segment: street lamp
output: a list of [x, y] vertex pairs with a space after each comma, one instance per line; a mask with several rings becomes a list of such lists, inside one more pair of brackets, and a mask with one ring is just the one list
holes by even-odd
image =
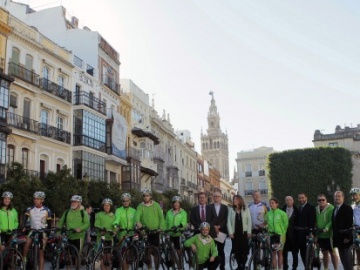
[[335, 181], [336, 180], [332, 179], [330, 184], [327, 185], [327, 191], [329, 195], [334, 195], [335, 191], [339, 191], [340, 189], [340, 187], [337, 183], [335, 186]]

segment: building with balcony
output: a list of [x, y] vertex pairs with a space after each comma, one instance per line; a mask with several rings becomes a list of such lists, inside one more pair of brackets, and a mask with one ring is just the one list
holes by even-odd
[[23, 164], [25, 170], [31, 171], [43, 178], [50, 171], [60, 170], [64, 166], [71, 167], [72, 155], [72, 94], [70, 90], [72, 83], [72, 72], [71, 53], [46, 37], [38, 32], [35, 28], [29, 26], [12, 15], [9, 15], [9, 25], [13, 30], [8, 37], [6, 51], [6, 72], [16, 79], [10, 88], [9, 101], [9, 109], [7, 113], [7, 122], [12, 131], [7, 140], [7, 163], [15, 161]]
[[[350, 127], [346, 126], [342, 129], [341, 126], [337, 125], [334, 133], [327, 134], [323, 134], [320, 130], [315, 130], [313, 142], [315, 147], [342, 147], [348, 149], [352, 154], [353, 167], [352, 174], [353, 172], [352, 185], [354, 187], [360, 187], [360, 123], [355, 127]], [[329, 179], [329, 185], [330, 183], [332, 179]]]
[[221, 178], [220, 181], [220, 188], [222, 196], [222, 203], [229, 206], [232, 206], [232, 199], [234, 195], [236, 195], [237, 190], [233, 188], [233, 186], [226, 180]]
[[244, 197], [244, 200], [248, 203], [252, 201], [252, 195], [253, 191], [258, 190], [260, 191], [263, 201], [268, 201], [270, 197], [269, 180], [266, 173], [266, 164], [268, 155], [274, 152], [273, 148], [269, 147], [260, 147], [255, 149], [247, 151], [242, 151], [237, 153], [236, 164], [237, 162], [238, 180], [238, 194]]

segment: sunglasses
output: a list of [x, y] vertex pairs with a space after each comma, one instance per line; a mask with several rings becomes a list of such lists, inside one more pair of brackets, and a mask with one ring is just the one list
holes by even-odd
[[121, 202], [126, 203], [130, 202], [131, 201], [124, 200]]
[[325, 199], [318, 199], [318, 202], [325, 201]]
[[150, 197], [150, 195], [148, 195], [144, 194], [143, 197]]

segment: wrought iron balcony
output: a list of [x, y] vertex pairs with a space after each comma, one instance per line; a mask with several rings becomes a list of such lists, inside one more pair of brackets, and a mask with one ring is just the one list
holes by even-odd
[[71, 103], [72, 99], [72, 92], [57, 84], [45, 78], [41, 78], [40, 81], [40, 88], [62, 99]]
[[268, 194], [268, 189], [259, 189], [261, 195], [262, 194]]
[[74, 105], [85, 105], [103, 114], [104, 115], [106, 115], [106, 103], [84, 91], [80, 91], [79, 93], [75, 93], [74, 98]]
[[29, 118], [24, 117], [19, 115], [13, 114], [15, 113], [8, 112], [8, 116], [7, 119], [8, 125], [16, 128], [30, 132], [37, 134], [39, 134], [39, 123], [36, 121]]
[[39, 75], [34, 72], [23, 67], [18, 64], [11, 62], [10, 61], [9, 66], [8, 75], [13, 76], [20, 79], [24, 81], [32, 84], [36, 86], [39, 86]]
[[71, 142], [71, 133], [61, 129], [56, 128], [56, 127], [41, 123], [40, 124], [40, 134], [47, 137], [70, 144]]
[[252, 194], [254, 190], [250, 189], [252, 190], [245, 190], [244, 192], [246, 196], [251, 195], [252, 195]]
[[116, 83], [114, 79], [106, 74], [102, 74], [102, 83], [105, 85], [118, 95], [120, 95], [120, 88], [118, 83]]
[[102, 142], [93, 138], [81, 134], [79, 135], [74, 135], [74, 146], [85, 146], [104, 152], [106, 151], [106, 147], [105, 142]]

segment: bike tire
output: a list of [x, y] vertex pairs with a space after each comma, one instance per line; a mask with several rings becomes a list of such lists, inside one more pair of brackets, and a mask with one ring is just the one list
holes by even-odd
[[92, 242], [85, 242], [81, 252], [81, 265], [85, 265], [86, 270], [90, 270], [91, 268], [94, 257], [95, 256], [94, 245]]
[[[143, 260], [142, 269], [149, 269], [148, 266], [148, 264], [154, 265], [155, 270], [159, 270], [161, 262], [161, 257], [159, 249], [155, 246], [153, 245], [150, 245], [146, 246], [143, 252]], [[146, 263], [145, 260], [147, 256], [146, 256], [149, 252], [151, 256], [149, 256], [151, 261], [150, 263]], [[152, 257], [154, 258], [152, 262]], [[152, 269], [152, 265], [150, 268]]]
[[229, 257], [229, 262], [230, 270], [234, 270], [238, 269], [238, 264], [234, 253], [231, 253]]
[[256, 270], [263, 269], [268, 270], [272, 269], [272, 252], [270, 248], [266, 247], [267, 248], [258, 248], [250, 258], [249, 267], [248, 269], [252, 269]]
[[194, 270], [199, 270], [199, 266], [196, 252], [191, 251], [189, 261], [189, 269]]
[[39, 245], [34, 245], [33, 250], [32, 257], [34, 258], [32, 259], [33, 265], [33, 269], [36, 270], [38, 269], [39, 263]]
[[70, 270], [79, 270], [80, 268], [80, 257], [78, 249], [73, 245], [69, 244], [68, 243], [60, 253], [57, 258], [56, 266], [56, 270], [65, 270], [63, 269]]
[[[138, 269], [139, 253], [139, 252], [136, 246], [132, 244], [131, 244], [123, 251], [122, 258], [122, 263], [123, 269], [136, 270]], [[127, 264], [127, 269], [126, 267]]]
[[6, 265], [6, 270], [12, 270], [25, 269], [25, 267], [23, 257], [21, 253], [16, 249], [12, 247], [7, 247], [2, 253], [1, 267], [0, 269], [3, 269], [3, 265]]
[[177, 252], [172, 244], [170, 244], [169, 247], [170, 255], [172, 259], [173, 263], [173, 269], [180, 270], [182, 267], [180, 261], [180, 259]]
[[174, 246], [168, 243], [167, 242], [161, 251], [160, 256], [160, 264], [161, 262], [162, 269], [169, 269], [170, 267], [173, 269], [181, 269], [181, 267], [180, 260], [176, 251], [174, 248]]
[[313, 268], [314, 251], [314, 247], [313, 244], [308, 244], [306, 247], [305, 265], [305, 270], [312, 270]]
[[108, 246], [103, 248], [98, 252], [97, 252], [94, 258], [92, 265], [92, 270], [100, 270], [102, 265], [103, 265], [107, 268], [120, 270], [122, 265], [122, 257], [120, 252], [116, 247], [110, 246]]
[[360, 248], [357, 246], [353, 244], [354, 245], [350, 246], [348, 253], [349, 262], [351, 267], [353, 267], [350, 269], [357, 269], [360, 265], [359, 260], [360, 262], [360, 258], [358, 256], [360, 253]]

